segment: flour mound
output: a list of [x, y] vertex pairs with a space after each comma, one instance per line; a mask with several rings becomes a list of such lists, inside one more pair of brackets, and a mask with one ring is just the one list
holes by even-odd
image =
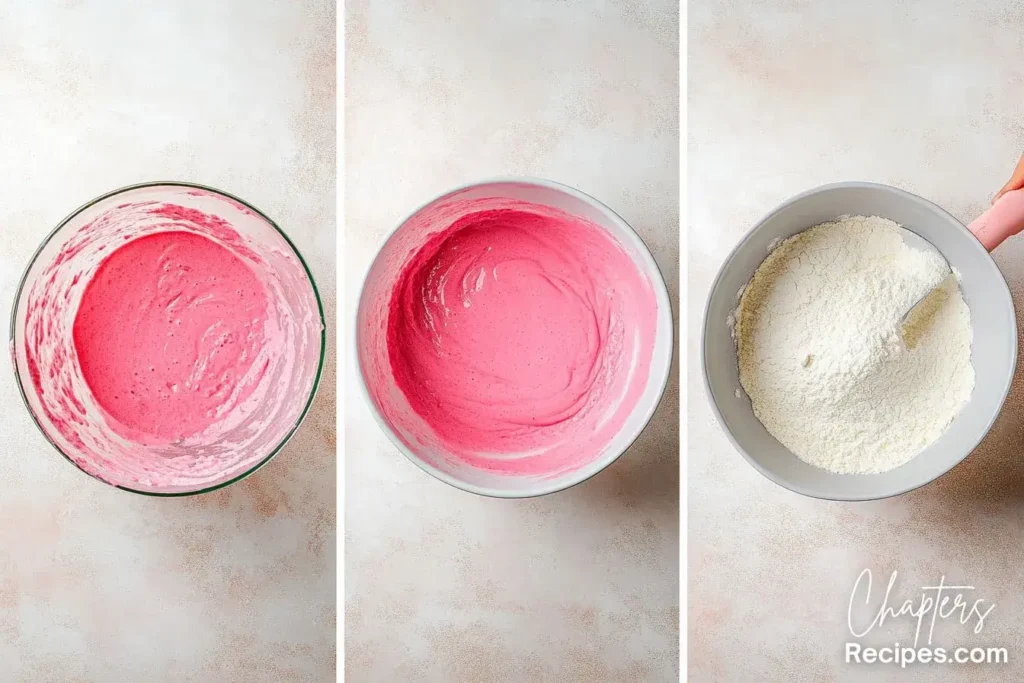
[[912, 305], [942, 281], [950, 268], [938, 254], [908, 247], [897, 224], [879, 217], [853, 216], [822, 224], [785, 240], [770, 253], [743, 291], [734, 321], [741, 384], [750, 398], [755, 415], [775, 438], [806, 463], [837, 473], [881, 473], [908, 462], [942, 434], [969, 399], [976, 379], [970, 358], [972, 334], [969, 311], [959, 287], [939, 306], [917, 345], [909, 350], [899, 336], [899, 321]]

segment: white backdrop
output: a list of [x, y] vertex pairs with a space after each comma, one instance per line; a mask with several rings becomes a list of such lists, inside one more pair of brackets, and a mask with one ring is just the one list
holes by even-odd
[[[568, 491], [528, 501], [482, 499], [434, 480], [407, 461], [378, 428], [358, 392], [349, 327], [346, 360], [346, 673], [350, 681], [522, 682], [537, 681], [670, 681], [678, 678], [679, 540], [678, 381], [673, 379], [656, 416], [635, 446], [605, 472]], [[346, 26], [346, 319], [351, 326], [361, 279], [381, 244], [400, 219], [420, 204], [460, 184], [499, 175], [535, 175], [572, 185], [606, 203], [639, 230], [666, 276], [673, 301], [678, 301], [679, 215], [678, 5], [669, 1], [617, 3], [525, 1], [416, 3], [411, 1], [351, 4]]]
[[[157, 682], [309, 682], [335, 680], [335, 335], [330, 329], [327, 368], [312, 411], [292, 442], [258, 474], [217, 493], [182, 499], [155, 499], [119, 491], [81, 474], [46, 443], [20, 401], [9, 361], [0, 362], [0, 598], [0, 682], [46, 681]], [[21, 273], [40, 241], [65, 215], [102, 192], [145, 180], [183, 180], [213, 185], [250, 201], [278, 222], [306, 256], [324, 297], [328, 321], [335, 320], [335, 16], [332, 2], [283, 3], [187, 0], [168, 3], [3, 2], [0, 12], [0, 313], [8, 313]]]
[[[1009, 176], [1024, 147], [1024, 20], [1020, 4], [1005, 0], [978, 1], [758, 2], [751, 0], [706, 0], [691, 3], [689, 18], [689, 281], [688, 285], [689, 513], [689, 668], [692, 681], [913, 681], [1020, 680], [1024, 671], [1020, 618], [1023, 613], [1021, 543], [1024, 526], [1024, 464], [1021, 433], [1024, 428], [1024, 366], [1020, 365], [1009, 400], [989, 436], [966, 461], [933, 484], [895, 499], [861, 504], [843, 504], [807, 499], [774, 485], [751, 468], [728, 442], [705, 399], [698, 360], [701, 317], [713, 277], [733, 245], [766, 213], [792, 195], [821, 184], [849, 179], [889, 183], [932, 200], [966, 223], [978, 215]], [[901, 572], [892, 599], [920, 596], [920, 588], [945, 581], [976, 586], [976, 597], [998, 604], [979, 635], [957, 625], [932, 644], [942, 646], [1008, 646], [1011, 666], [859, 666], [842, 664], [850, 595], [859, 572], [872, 568], [878, 592], [895, 569]], [[1024, 239], [1015, 238], [993, 252], [1016, 298], [1019, 333], [1024, 329]], [[906, 620], [876, 632], [890, 643], [913, 641], [913, 627]]]

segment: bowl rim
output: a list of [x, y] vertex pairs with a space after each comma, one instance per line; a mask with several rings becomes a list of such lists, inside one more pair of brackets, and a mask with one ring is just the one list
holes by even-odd
[[[765, 467], [740, 445], [728, 426], [712, 391], [706, 357], [706, 347], [711, 301], [727, 268], [753, 235], [771, 218], [784, 209], [813, 195], [836, 189], [863, 189], [880, 190], [898, 195], [907, 200], [930, 208], [947, 217], [966, 234], [970, 235], [977, 247], [986, 255], [1001, 281], [1013, 309], [1012, 295], [1004, 276], [991, 255], [963, 223], [940, 206], [920, 196], [896, 187], [880, 183], [861, 181], [845, 181], [826, 184], [806, 190], [789, 198], [764, 215], [734, 246], [723, 261], [708, 291], [705, 304], [700, 335], [700, 364], [706, 397], [719, 424], [733, 446], [754, 469], [778, 486], [811, 498], [843, 502], [853, 502], [878, 500], [899, 496], [927, 485], [946, 475], [973, 453], [988, 434], [1001, 413], [1011, 388], [1018, 357], [1017, 344], [1013, 345], [1011, 371], [1005, 381], [999, 404], [999, 410], [995, 411], [971, 448], [948, 467], [925, 481], [891, 491], [877, 494], [853, 495], [828, 495], [791, 482]], [[1015, 316], [1011, 316], [1012, 334], [1016, 340], [1017, 325]]]
[[[391, 442], [412, 463], [435, 478], [457, 489], [491, 498], [522, 499], [544, 496], [571, 488], [592, 478], [608, 467], [630, 449], [650, 423], [661, 404], [671, 376], [671, 369], [675, 351], [675, 313], [664, 276], [650, 249], [636, 230], [616, 212], [597, 199], [569, 185], [534, 176], [496, 176], [459, 185], [421, 204], [402, 218], [388, 234], [364, 271], [357, 294], [355, 310], [351, 320], [352, 328], [352, 354], [361, 395], [378, 425]], [[657, 370], [661, 376], [656, 400], [651, 405], [629, 442], [620, 451], [609, 454], [585, 468], [581, 468], [581, 476], [568, 478], [562, 482], [519, 491], [507, 491], [463, 482], [416, 457], [388, 424], [370, 395], [359, 357], [358, 344], [358, 328], [359, 314], [368, 277], [384, 248], [406, 223], [426, 208], [457, 193], [477, 187], [496, 184], [524, 184], [554, 190], [568, 195], [607, 213], [611, 219], [621, 224], [634, 242], [640, 257], [647, 266], [658, 305], [668, 312], [670, 323], [668, 327], [670, 352], [664, 367]], [[652, 367], [650, 376], [654, 377], [656, 369]]]
[[[148, 181], [121, 187], [98, 196], [80, 206], [65, 217], [47, 234], [30, 258], [17, 287], [11, 309], [9, 340], [11, 347], [11, 360], [17, 386], [24, 405], [37, 428], [50, 445], [78, 470], [108, 486], [136, 494], [161, 498], [170, 498], [190, 496], [213, 492], [245, 479], [264, 466], [287, 445], [305, 419], [318, 392], [324, 368], [327, 348], [326, 319], [319, 289], [307, 262], [297, 247], [281, 227], [264, 213], [248, 202], [230, 193], [210, 186], [185, 181]], [[57, 445], [42, 427], [28, 400], [14, 353], [15, 336], [20, 299], [30, 271], [43, 250], [62, 228], [84, 211], [101, 202], [116, 196], [137, 190], [157, 187], [171, 187], [197, 189], [221, 196], [237, 203], [259, 216], [280, 234], [303, 266], [315, 296], [320, 320], [320, 354], [317, 371], [306, 402], [295, 423], [272, 450], [263, 458], [245, 471], [225, 481], [195, 490], [167, 492], [142, 490], [108, 482], [96, 475], [85, 470]]]

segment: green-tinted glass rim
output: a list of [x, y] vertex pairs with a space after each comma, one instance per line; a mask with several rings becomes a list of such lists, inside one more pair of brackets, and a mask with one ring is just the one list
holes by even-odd
[[317, 303], [321, 326], [321, 347], [317, 371], [308, 398], [296, 422], [269, 454], [246, 471], [230, 479], [215, 485], [193, 491], [165, 492], [144, 491], [124, 486], [110, 484], [84, 470], [67, 455], [47, 434], [29, 403], [14, 354], [11, 357], [15, 377], [22, 400], [36, 427], [53, 448], [78, 469], [93, 478], [122, 490], [142, 495], [157, 497], [181, 497], [213, 492], [246, 478], [261, 468], [283, 449], [295, 433], [306, 417], [319, 388], [326, 357], [326, 322], [322, 300], [314, 277], [306, 261], [297, 247], [283, 230], [264, 213], [248, 202], [230, 193], [206, 185], [176, 181], [152, 181], [125, 186], [99, 196], [79, 207], [62, 220], [45, 238], [29, 260], [18, 286], [12, 307], [9, 340], [14, 343], [19, 302], [30, 271], [41, 253], [58, 232], [79, 214], [102, 201], [134, 190], [158, 187], [174, 187], [196, 189], [218, 195], [238, 203], [262, 218], [281, 235], [302, 264], [314, 293]]

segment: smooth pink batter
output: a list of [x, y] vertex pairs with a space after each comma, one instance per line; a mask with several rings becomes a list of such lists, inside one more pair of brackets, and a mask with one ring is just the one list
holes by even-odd
[[510, 474], [557, 474], [594, 459], [622, 426], [645, 387], [656, 329], [656, 301], [649, 282], [624, 249], [605, 230], [581, 218], [520, 201], [507, 208], [468, 213], [433, 235], [404, 265], [388, 303], [387, 348], [393, 378], [411, 406], [455, 456], [468, 464]]
[[321, 307], [307, 269], [285, 237], [262, 215], [211, 190], [167, 185], [132, 188], [88, 206], [64, 225], [31, 266], [17, 304], [12, 350], [30, 409], [47, 438], [83, 471], [112, 484], [143, 492], [184, 493], [202, 490], [233, 480], [260, 465], [288, 439], [305, 413], [322, 367], [324, 336]]
[[176, 442], [203, 431], [251, 395], [269, 362], [265, 356], [253, 367], [265, 342], [264, 325], [268, 311], [267, 293], [252, 270], [227, 248], [203, 236], [182, 230], [151, 234], [125, 243], [104, 259], [84, 291], [73, 327], [74, 343], [83, 375], [99, 406], [125, 429], [123, 436], [143, 435], [164, 442]]

